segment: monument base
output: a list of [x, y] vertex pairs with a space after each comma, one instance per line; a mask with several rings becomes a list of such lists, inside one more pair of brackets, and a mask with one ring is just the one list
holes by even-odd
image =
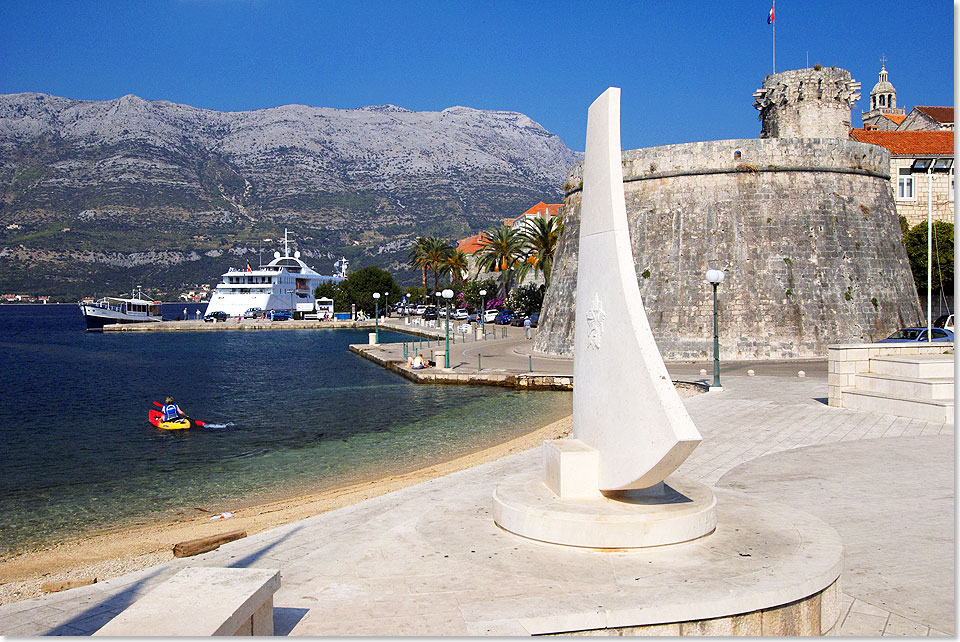
[[644, 491], [624, 491], [589, 497], [560, 497], [548, 487], [540, 470], [511, 476], [498, 485], [494, 493], [494, 520], [502, 528], [517, 535], [544, 542], [590, 548], [637, 548], [666, 545], [692, 540], [713, 532], [717, 523], [716, 500], [710, 488], [702, 484], [676, 476], [668, 477], [664, 484]]

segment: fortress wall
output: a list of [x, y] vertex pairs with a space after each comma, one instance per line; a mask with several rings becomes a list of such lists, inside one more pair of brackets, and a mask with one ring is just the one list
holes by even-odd
[[[829, 344], [879, 340], [900, 326], [916, 324], [921, 313], [901, 238], [887, 173], [887, 150], [844, 139], [752, 139], [703, 142], [648, 148], [623, 152], [624, 188], [638, 283], [654, 335], [665, 360], [701, 359], [712, 356], [712, 289], [703, 276], [708, 268], [724, 269], [726, 277], [719, 290], [720, 340], [722, 359], [824, 357]], [[567, 183], [565, 231], [556, 257], [535, 347], [546, 354], [572, 354], [582, 168], [576, 167]]]

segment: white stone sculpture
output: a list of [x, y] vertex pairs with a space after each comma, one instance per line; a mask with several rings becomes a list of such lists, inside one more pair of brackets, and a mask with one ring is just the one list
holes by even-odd
[[620, 140], [620, 89], [610, 87], [589, 107], [584, 167], [578, 268], [573, 401], [573, 436], [599, 452], [599, 491], [609, 491], [647, 488], [654, 486], [676, 470], [702, 439], [677, 394], [654, 340], [641, 299], [631, 249], [624, 198]]
[[692, 540], [712, 533], [717, 523], [716, 500], [709, 487], [671, 474], [702, 440], [674, 387], [653, 338], [641, 300], [630, 247], [623, 190], [619, 133], [619, 89], [610, 88], [589, 107], [580, 230], [574, 367], [573, 438], [544, 442], [542, 471], [528, 470], [501, 481], [494, 493], [494, 520], [505, 530], [536, 540], [572, 546], [599, 548], [631, 548], [661, 546]]

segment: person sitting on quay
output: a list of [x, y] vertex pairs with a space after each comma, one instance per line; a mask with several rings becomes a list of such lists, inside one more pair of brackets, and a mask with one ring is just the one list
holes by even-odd
[[408, 358], [408, 366], [412, 369], [423, 369], [432, 365], [434, 363], [424, 360], [422, 354], [418, 354], [414, 357]]

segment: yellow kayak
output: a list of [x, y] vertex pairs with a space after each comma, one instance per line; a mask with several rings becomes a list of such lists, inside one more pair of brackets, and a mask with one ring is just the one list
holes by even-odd
[[162, 413], [152, 410], [149, 413], [149, 420], [155, 427], [166, 430], [179, 430], [193, 428], [193, 423], [187, 419], [182, 417], [175, 420], [167, 421], [161, 421]]

